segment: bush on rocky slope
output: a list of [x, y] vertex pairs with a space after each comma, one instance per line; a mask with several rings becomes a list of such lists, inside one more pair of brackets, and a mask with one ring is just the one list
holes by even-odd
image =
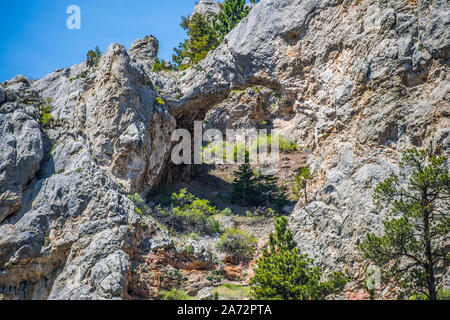
[[220, 240], [217, 244], [217, 246], [220, 250], [225, 252], [229, 254], [238, 261], [242, 261], [245, 262], [251, 259], [256, 249], [257, 243], [257, 239], [253, 236], [241, 230], [232, 228], [234, 229], [228, 229], [222, 236]]
[[296, 176], [295, 181], [295, 185], [292, 191], [297, 200], [304, 196], [305, 204], [309, 201], [308, 200], [307, 189], [308, 183], [313, 177], [308, 167], [303, 167], [300, 169], [300, 173]]
[[92, 67], [98, 66], [102, 54], [98, 46], [96, 46], [95, 50], [90, 50], [87, 54], [87, 58], [86, 62], [87, 66], [91, 68]]
[[278, 143], [279, 149], [281, 151], [289, 153], [289, 152], [300, 151], [298, 144], [294, 141], [285, 137], [280, 134], [270, 134], [265, 136], [258, 136], [257, 141], [256, 139], [258, 149], [261, 152], [267, 151], [271, 151], [271, 147], [274, 142], [274, 144]]
[[171, 197], [171, 203], [169, 208], [164, 208], [160, 205], [155, 208], [154, 212], [154, 216], [168, 228], [181, 233], [189, 233], [193, 232], [197, 233], [206, 234], [220, 233], [220, 223], [211, 216], [216, 214], [216, 208], [207, 200], [200, 199], [189, 193], [188, 193], [186, 189], [182, 189], [177, 193], [173, 193]]
[[50, 108], [51, 99], [46, 99], [41, 107], [41, 115], [39, 121], [40, 119], [40, 124], [45, 128], [47, 127], [53, 122], [54, 118], [51, 114], [51, 106]]
[[170, 64], [163, 59], [159, 60], [159, 58], [155, 58], [155, 61], [152, 70], [154, 72], [167, 71], [171, 71], [171, 67], [167, 66]]
[[173, 288], [169, 291], [164, 291], [160, 292], [160, 295], [163, 300], [178, 300], [176, 301], [185, 300], [190, 300], [190, 298], [186, 292], [181, 290], [175, 289], [177, 288]]

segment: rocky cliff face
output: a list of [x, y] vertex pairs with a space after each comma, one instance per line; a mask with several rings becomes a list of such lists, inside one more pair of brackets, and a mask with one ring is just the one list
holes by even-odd
[[[130, 255], [139, 244], [140, 224], [134, 205], [124, 194], [140, 191], [145, 192], [157, 183], [170, 150], [170, 136], [176, 122], [166, 109], [155, 102], [156, 94], [141, 63], [129, 56], [123, 45], [113, 44], [103, 57], [97, 70], [88, 70], [84, 64], [68, 69], [56, 71], [45, 78], [31, 84], [24, 78], [14, 79], [6, 84], [7, 102], [1, 105], [2, 151], [1, 188], [0, 264], [1, 268], [0, 289], [4, 297], [23, 299], [100, 299], [123, 298], [130, 269]], [[51, 128], [41, 126], [39, 109], [50, 105], [53, 119]]]
[[[182, 114], [195, 105], [208, 106], [207, 101], [219, 101], [232, 89], [239, 89], [257, 84], [271, 88], [281, 93], [290, 112], [288, 116], [273, 118], [274, 126], [295, 139], [302, 148], [313, 150], [308, 163], [315, 171], [315, 181], [310, 191], [315, 197], [305, 208], [300, 202], [291, 218], [291, 224], [302, 249], [328, 270], [348, 268], [358, 273], [360, 262], [356, 246], [367, 231], [380, 230], [383, 213], [374, 211], [371, 198], [374, 186], [398, 169], [398, 162], [401, 152], [411, 147], [428, 147], [449, 156], [449, 82], [448, 77], [450, 5], [444, 1], [395, 1], [382, 3], [374, 1], [264, 1], [226, 37], [224, 44], [202, 62], [203, 72], [190, 72], [180, 79], [183, 99], [169, 102], [174, 115]], [[233, 113], [234, 104], [227, 109]]]
[[[314, 196], [309, 204], [298, 203], [290, 218], [290, 225], [301, 248], [328, 272], [348, 268], [356, 279], [361, 278], [363, 262], [355, 247], [367, 232], [379, 231], [384, 212], [375, 211], [371, 199], [374, 186], [397, 169], [401, 152], [410, 147], [432, 147], [434, 151], [449, 156], [450, 108], [449, 60], [450, 56], [450, 6], [446, 0], [416, 1], [261, 0], [251, 12], [199, 66], [180, 73], [151, 73], [151, 66], [157, 53], [157, 41], [150, 37], [136, 41], [128, 52], [119, 44], [111, 45], [96, 70], [89, 70], [84, 63], [68, 69], [58, 70], [33, 84], [24, 77], [16, 77], [0, 88], [0, 292], [5, 298], [34, 299], [95, 299], [125, 298], [130, 280], [131, 258], [144, 238], [150, 241], [155, 235], [144, 235], [133, 203], [125, 197], [126, 193], [140, 192], [145, 195], [158, 184], [166, 170], [171, 149], [170, 136], [175, 126], [189, 128], [193, 120], [206, 118], [208, 124], [220, 129], [249, 126], [265, 121], [296, 141], [301, 148], [309, 151], [308, 162], [315, 176], [308, 193]], [[51, 127], [43, 126], [39, 110], [50, 105], [54, 121]], [[237, 92], [257, 85], [267, 88], [260, 92]], [[157, 104], [158, 88], [165, 105]], [[356, 281], [349, 289], [358, 290]]]

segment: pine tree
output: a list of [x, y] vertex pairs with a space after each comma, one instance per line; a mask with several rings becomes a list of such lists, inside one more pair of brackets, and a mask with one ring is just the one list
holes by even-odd
[[[443, 157], [428, 157], [426, 150], [419, 151], [413, 149], [404, 153], [400, 166], [402, 170], [401, 179], [395, 174], [377, 186], [374, 193], [374, 201], [379, 209], [388, 207], [390, 211], [384, 223], [384, 235], [379, 236], [368, 234], [366, 240], [359, 246], [365, 257], [384, 269], [383, 277], [387, 280], [392, 280], [403, 289], [403, 295], [424, 294], [429, 300], [437, 300], [439, 290], [443, 284], [444, 272], [440, 266], [445, 265], [449, 258], [447, 245], [450, 228], [450, 180], [447, 165], [447, 160]], [[408, 176], [405, 172], [410, 172]]]
[[238, 171], [235, 172], [235, 178], [232, 184], [233, 190], [231, 196], [232, 201], [235, 202], [245, 204], [255, 200], [255, 194], [257, 182], [253, 171], [251, 168], [250, 164], [246, 163], [241, 165], [240, 164]]
[[241, 20], [247, 16], [251, 9], [245, 6], [245, 0], [225, 0], [222, 5], [222, 9], [217, 18], [217, 22], [214, 23], [214, 27], [217, 32], [219, 36], [219, 41], [222, 42], [224, 38]]
[[[251, 9], [245, 6], [245, 0], [226, 0], [221, 4], [222, 10], [217, 16], [204, 16], [200, 14], [196, 14], [189, 17], [182, 17], [181, 27], [187, 32], [188, 38], [176, 48], [174, 48], [174, 52], [172, 60], [178, 70], [184, 70], [196, 64], [205, 58], [209, 52], [217, 48], [224, 38], [241, 20], [247, 16]], [[256, 0], [249, 1], [254, 4], [260, 1]], [[184, 63], [188, 60], [187, 64]]]
[[268, 175], [256, 174], [251, 168], [250, 164], [246, 163], [241, 165], [235, 173], [235, 178], [232, 184], [233, 188], [232, 195], [231, 194], [232, 201], [245, 205], [251, 204], [254, 205], [264, 204], [269, 206], [272, 205], [279, 209], [288, 203], [285, 188], [279, 187], [277, 177]]
[[256, 188], [255, 193], [259, 196], [261, 203], [263, 202], [268, 205], [273, 204], [275, 207], [280, 208], [287, 204], [288, 201], [285, 188], [279, 187], [278, 184], [278, 177], [271, 175], [265, 175], [259, 174], [256, 179]]
[[[209, 21], [201, 14], [195, 14], [190, 17], [182, 17], [181, 27], [187, 32], [188, 38], [176, 48], [174, 48], [174, 52], [172, 60], [179, 70], [185, 69], [196, 64], [207, 56], [208, 52], [216, 48], [220, 44], [217, 33]], [[183, 63], [187, 57], [188, 64], [184, 65]]]
[[302, 167], [300, 173], [296, 176], [295, 181], [296, 184], [292, 191], [297, 198], [297, 199], [301, 197], [303, 192], [305, 203], [306, 205], [308, 202], [307, 187], [308, 183], [313, 177], [308, 167]]
[[275, 232], [270, 235], [270, 239], [268, 247], [264, 250], [263, 255], [257, 262], [257, 266], [254, 271], [255, 273], [250, 282], [252, 289], [252, 295], [254, 299], [297, 300], [320, 300], [325, 298], [329, 294], [341, 292], [348, 281], [347, 277], [338, 271], [329, 276], [329, 280], [325, 282], [321, 282], [321, 273], [319, 268], [313, 266], [313, 260], [308, 259], [306, 255], [300, 253], [291, 231], [287, 228], [288, 222], [287, 218], [283, 216], [276, 220], [275, 228]]

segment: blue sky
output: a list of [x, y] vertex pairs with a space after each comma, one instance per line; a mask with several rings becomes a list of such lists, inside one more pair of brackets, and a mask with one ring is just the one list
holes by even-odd
[[[98, 44], [103, 53], [112, 42], [122, 43], [128, 49], [132, 42], [149, 34], [153, 34], [160, 42], [160, 57], [170, 60], [173, 48], [186, 37], [185, 33], [179, 25], [181, 21], [181, 16], [189, 15], [194, 7], [196, 0], [18, 0], [0, 0], [0, 10], [2, 14], [0, 20], [0, 82], [10, 79], [16, 75], [23, 74], [31, 78], [41, 78], [56, 69], [71, 66], [85, 60], [87, 51], [91, 50]], [[78, 5], [81, 10], [81, 30], [69, 30], [66, 26], [66, 21], [69, 16], [66, 12], [68, 5]]]

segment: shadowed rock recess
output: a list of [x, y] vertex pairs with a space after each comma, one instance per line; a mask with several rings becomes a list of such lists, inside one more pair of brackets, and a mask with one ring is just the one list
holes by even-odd
[[[290, 226], [301, 249], [328, 273], [348, 269], [355, 279], [362, 279], [365, 263], [355, 247], [368, 232], [381, 232], [384, 213], [377, 211], [371, 202], [375, 185], [397, 170], [401, 153], [411, 147], [429, 148], [450, 157], [450, 4], [445, 0], [394, 1], [348, 0], [261, 0], [226, 37], [223, 43], [196, 66], [181, 72], [151, 72], [158, 50], [158, 41], [151, 36], [135, 41], [128, 52], [121, 44], [111, 44], [96, 68], [88, 68], [85, 62], [70, 68], [57, 70], [36, 82], [19, 75], [0, 86], [0, 299], [130, 299], [130, 284], [136, 280], [133, 264], [139, 248], [149, 241], [158, 246], [163, 231], [151, 218], [145, 231], [134, 203], [125, 195], [137, 193], [147, 196], [164, 182], [169, 170], [172, 131], [177, 127], [191, 129], [193, 121], [206, 119], [207, 125], [221, 129], [250, 126], [265, 120], [308, 152], [307, 162], [315, 177], [308, 190], [313, 197], [306, 207], [298, 203], [290, 216]], [[195, 12], [203, 13], [221, 10], [214, 1], [201, 1]], [[284, 102], [265, 113], [262, 105], [277, 103], [275, 97]], [[356, 280], [346, 289], [356, 291], [362, 288]], [[42, 110], [49, 110], [51, 121], [45, 122]], [[263, 87], [262, 92], [255, 92], [254, 86]]]

